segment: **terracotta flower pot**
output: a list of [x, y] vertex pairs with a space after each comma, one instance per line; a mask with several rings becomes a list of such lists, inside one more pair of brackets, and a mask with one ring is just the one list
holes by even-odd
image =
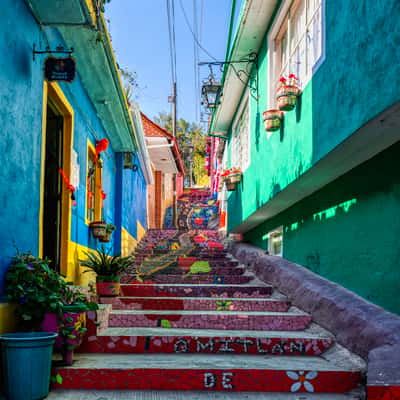
[[226, 185], [228, 191], [232, 191], [236, 190], [236, 187], [237, 183], [231, 182], [225, 182], [225, 186]]
[[104, 222], [100, 221], [93, 221], [95, 222], [91, 222], [89, 226], [92, 233], [95, 238], [102, 238], [106, 236], [107, 232], [107, 228], [108, 224]]
[[120, 277], [118, 276], [97, 276], [96, 279], [96, 291], [98, 296], [101, 297], [115, 297], [119, 295], [120, 291]]
[[280, 110], [285, 111], [289, 111], [294, 109], [296, 105], [297, 99], [298, 95], [299, 97], [300, 92], [299, 88], [297, 86], [283, 85], [278, 88], [277, 93], [277, 105]]
[[281, 122], [283, 118], [283, 114], [282, 111], [275, 109], [271, 110], [270, 110], [263, 112], [263, 114], [264, 126], [266, 130], [271, 132], [274, 131], [279, 130], [281, 126]]

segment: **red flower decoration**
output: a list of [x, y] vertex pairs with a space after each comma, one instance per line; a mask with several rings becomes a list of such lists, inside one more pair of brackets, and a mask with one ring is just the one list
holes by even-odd
[[109, 142], [107, 138], [104, 138], [96, 142], [96, 153], [97, 155], [102, 152], [108, 149]]
[[286, 78], [282, 77], [280, 78], [280, 82], [285, 83], [286, 83]]

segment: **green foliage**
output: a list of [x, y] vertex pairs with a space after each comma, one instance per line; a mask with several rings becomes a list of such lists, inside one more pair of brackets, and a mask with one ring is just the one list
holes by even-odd
[[106, 251], [102, 245], [101, 250], [97, 250], [93, 252], [83, 252], [87, 258], [83, 260], [79, 260], [82, 266], [89, 268], [83, 272], [88, 272], [93, 271], [99, 276], [118, 276], [125, 272], [133, 263], [134, 260], [132, 256], [121, 257], [119, 256], [110, 256], [110, 250]]
[[[208, 177], [205, 169], [206, 141], [207, 137], [200, 126], [195, 123], [190, 123], [182, 118], [177, 121], [177, 129], [176, 136], [180, 149], [186, 172], [185, 179], [188, 184], [192, 183], [203, 186], [208, 186]], [[155, 122], [165, 129], [169, 132], [172, 132], [172, 118], [170, 113], [159, 113], [159, 115], [154, 118]]]
[[136, 100], [137, 96], [137, 94], [136, 93], [139, 87], [137, 79], [137, 74], [135, 71], [131, 71], [125, 68], [121, 68], [119, 69], [123, 82], [124, 89], [127, 101], [130, 103], [135, 100]]
[[97, 309], [97, 304], [87, 301], [86, 297], [76, 289], [72, 289], [72, 283], [65, 281], [63, 276], [49, 267], [50, 260], [36, 257], [29, 253], [24, 254], [17, 254], [12, 260], [6, 276], [6, 297], [9, 302], [16, 304], [16, 313], [23, 327], [30, 330], [39, 328], [40, 324], [43, 320], [45, 313], [49, 312], [54, 313], [61, 317], [63, 312], [63, 307], [68, 304], [82, 303], [86, 305], [91, 309]]

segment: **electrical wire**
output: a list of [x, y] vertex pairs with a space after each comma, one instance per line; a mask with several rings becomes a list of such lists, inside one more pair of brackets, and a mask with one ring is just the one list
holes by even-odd
[[211, 58], [216, 61], [218, 60], [213, 56], [202, 46], [192, 28], [190, 24], [189, 20], [187, 16], [186, 11], [183, 5], [182, 0], [179, 0], [180, 6], [182, 10], [186, 24], [199, 48]]
[[176, 82], [177, 75], [176, 68], [176, 55], [175, 38], [174, 15], [174, 4], [172, 0], [172, 5], [170, 4], [170, 0], [166, 0], [167, 10], [168, 27], [169, 41], [170, 55], [171, 77], [172, 83]]
[[[199, 108], [200, 104], [199, 99], [199, 92], [200, 88], [199, 87], [198, 66], [199, 58], [198, 51], [198, 47], [195, 41], [193, 39], [194, 61], [194, 88], [195, 94], [194, 92], [195, 106], [195, 114], [197, 122], [199, 119]], [[192, 0], [193, 6], [193, 25], [196, 35], [198, 35], [197, 15], [197, 11], [196, 0]]]

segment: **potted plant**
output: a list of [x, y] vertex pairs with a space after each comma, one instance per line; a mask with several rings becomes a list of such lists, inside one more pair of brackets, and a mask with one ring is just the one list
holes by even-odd
[[235, 183], [237, 184], [241, 182], [242, 177], [242, 173], [241, 169], [237, 167], [234, 167], [230, 169], [229, 176], [228, 174], [231, 183]]
[[282, 118], [283, 120], [283, 112], [279, 110], [275, 109], [273, 109], [263, 112], [264, 128], [265, 126], [266, 131], [272, 132], [280, 129]]
[[279, 83], [277, 90], [277, 102], [278, 108], [282, 111], [288, 111], [293, 110], [296, 105], [297, 98], [300, 94], [300, 90], [298, 86], [298, 78], [294, 74], [290, 74], [287, 81], [286, 77], [281, 77]]
[[106, 251], [102, 245], [101, 250], [96, 250], [93, 252], [84, 252], [86, 259], [80, 261], [81, 265], [88, 268], [85, 272], [93, 271], [97, 274], [96, 279], [96, 288], [98, 296], [118, 296], [120, 291], [120, 275], [128, 269], [133, 264], [134, 259], [131, 255], [126, 257], [114, 256], [109, 255], [110, 250]]
[[[68, 364], [72, 364], [73, 349], [78, 346], [85, 331], [84, 320], [87, 309], [96, 310], [98, 305], [87, 300], [85, 296], [76, 290], [72, 290], [72, 283], [66, 281], [62, 275], [49, 267], [50, 260], [38, 258], [28, 253], [15, 256], [7, 273], [6, 280], [6, 295], [8, 300], [16, 305], [15, 309], [19, 327], [26, 331], [44, 331], [57, 333], [58, 337], [54, 347], [62, 352], [63, 358]], [[69, 314], [76, 312], [79, 307], [80, 314], [75, 317]], [[77, 319], [81, 320], [78, 327]]]
[[106, 236], [107, 232], [107, 228], [108, 224], [106, 222], [102, 221], [94, 221], [89, 224], [89, 227], [92, 233], [95, 238], [100, 239]]
[[106, 242], [110, 242], [112, 233], [116, 228], [113, 224], [107, 224], [106, 227], [106, 232], [104, 236], [99, 238], [99, 241], [104, 243]]
[[89, 301], [87, 297], [77, 288], [72, 286], [70, 282], [67, 281], [60, 294], [63, 304], [61, 312], [57, 313], [46, 313], [42, 325], [43, 330], [59, 333], [55, 343], [54, 348], [61, 353], [63, 361], [63, 365], [72, 365], [74, 350], [79, 347], [87, 331], [86, 324], [86, 311], [93, 311], [99, 309], [96, 303]]

